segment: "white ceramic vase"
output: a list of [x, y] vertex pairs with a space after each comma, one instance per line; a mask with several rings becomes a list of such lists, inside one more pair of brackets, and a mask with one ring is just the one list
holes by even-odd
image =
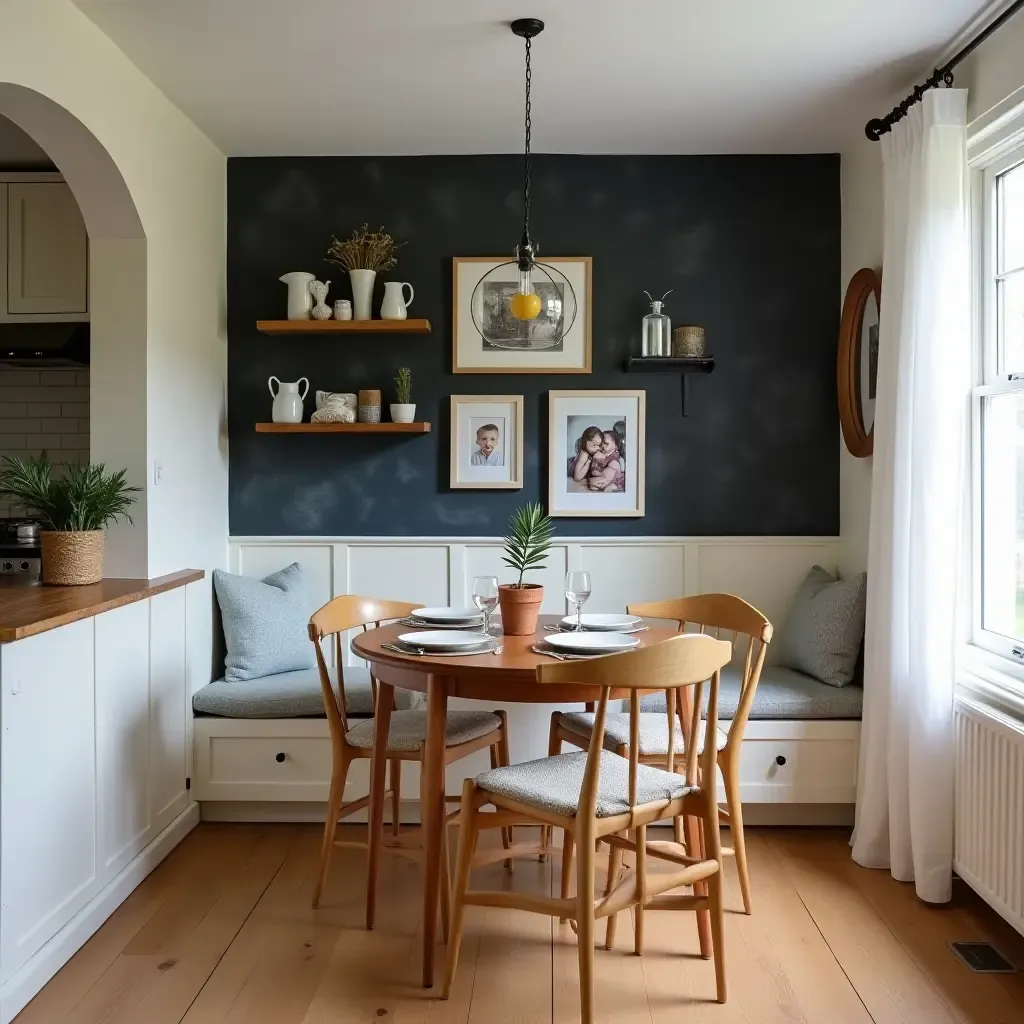
[[410, 423], [414, 422], [416, 406], [414, 403], [390, 403], [390, 412], [391, 418], [394, 423]]
[[[276, 423], [301, 423], [303, 418], [303, 401], [308, 391], [309, 384], [308, 379], [304, 377], [295, 382], [288, 383], [282, 382], [272, 375], [268, 380], [268, 387], [273, 398], [272, 415], [272, 421]], [[276, 383], [279, 390], [273, 390]], [[304, 385], [302, 389], [300, 394], [300, 385]]]
[[281, 276], [279, 280], [288, 286], [287, 305], [287, 320], [304, 320], [309, 319], [313, 304], [310, 286], [316, 279], [314, 274], [303, 272], [290, 272]]
[[353, 298], [354, 320], [370, 320], [372, 316], [372, 301], [376, 272], [371, 270], [361, 269], [349, 270], [349, 275]]
[[[381, 318], [388, 320], [407, 320], [407, 307], [413, 302], [414, 292], [412, 285], [406, 282], [387, 281], [384, 285], [384, 296], [381, 308]], [[405, 288], [409, 289], [408, 298], [405, 297]]]
[[329, 280], [325, 282], [315, 280], [309, 284], [309, 289], [312, 297], [316, 300], [311, 312], [312, 318], [316, 320], [328, 320], [331, 316], [331, 309], [326, 303], [326, 297], [331, 283]]

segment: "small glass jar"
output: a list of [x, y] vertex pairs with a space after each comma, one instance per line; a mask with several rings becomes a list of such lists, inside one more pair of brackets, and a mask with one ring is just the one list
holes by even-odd
[[662, 312], [665, 298], [669, 292], [665, 293], [661, 300], [655, 300], [646, 291], [652, 310], [643, 318], [642, 327], [641, 355], [645, 357], [666, 357], [672, 355], [672, 341], [671, 320], [669, 316]]

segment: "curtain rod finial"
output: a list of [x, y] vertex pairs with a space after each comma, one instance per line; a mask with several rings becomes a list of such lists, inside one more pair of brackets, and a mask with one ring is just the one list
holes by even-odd
[[869, 121], [865, 127], [865, 135], [871, 141], [878, 142], [883, 133], [889, 130], [884, 120], [876, 118]]

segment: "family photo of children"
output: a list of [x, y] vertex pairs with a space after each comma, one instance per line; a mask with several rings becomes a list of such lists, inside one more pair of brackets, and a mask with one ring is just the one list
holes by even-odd
[[569, 415], [567, 419], [567, 451], [573, 453], [567, 460], [567, 491], [571, 493], [597, 492], [612, 493], [626, 491], [626, 420], [609, 417], [590, 417]]

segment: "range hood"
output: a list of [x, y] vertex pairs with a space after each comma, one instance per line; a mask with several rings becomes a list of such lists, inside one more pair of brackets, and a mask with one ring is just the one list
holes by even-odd
[[90, 330], [88, 322], [64, 324], [12, 325], [0, 325], [0, 365], [27, 368], [84, 368], [89, 366], [90, 346]]

